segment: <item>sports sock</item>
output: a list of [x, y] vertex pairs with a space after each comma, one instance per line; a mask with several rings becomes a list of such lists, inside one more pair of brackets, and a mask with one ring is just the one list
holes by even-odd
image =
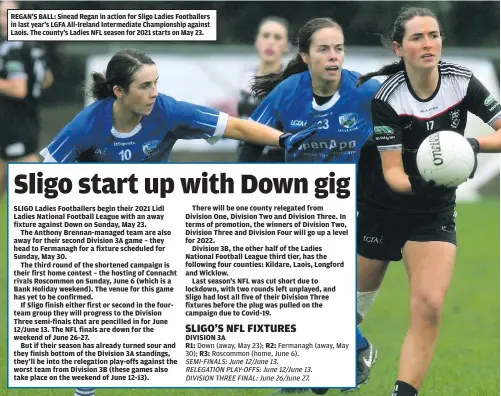
[[392, 396], [416, 396], [418, 395], [418, 391], [411, 385], [405, 382], [397, 380], [394, 387], [392, 394]]
[[358, 326], [357, 327], [356, 332], [356, 336], [357, 350], [367, 348], [368, 345], [366, 340], [363, 336]]
[[94, 396], [95, 389], [93, 388], [77, 388], [74, 394], [74, 396]]

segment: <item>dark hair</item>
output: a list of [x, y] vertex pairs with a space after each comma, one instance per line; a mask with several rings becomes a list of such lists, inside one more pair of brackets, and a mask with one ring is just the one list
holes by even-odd
[[288, 32], [289, 28], [289, 23], [287, 19], [281, 17], [273, 16], [268, 16], [261, 20], [258, 25], [257, 32], [262, 28], [262, 26], [268, 22], [275, 22], [281, 24]]
[[125, 49], [116, 53], [109, 62], [105, 73], [93, 72], [91, 75], [91, 84], [87, 94], [97, 100], [103, 99], [109, 97], [116, 97], [112, 88], [116, 85], [120, 87], [127, 93], [129, 86], [133, 80], [134, 75], [144, 64], [153, 65], [155, 64], [151, 58], [142, 51], [135, 49]]
[[[392, 49], [394, 41], [402, 45], [402, 41], [405, 34], [405, 24], [414, 17], [431, 17], [435, 19], [439, 25], [440, 33], [443, 39], [442, 27], [435, 14], [429, 8], [413, 7], [403, 7], [400, 11], [394, 23], [391, 31], [386, 36], [382, 36], [381, 39], [383, 46], [387, 47]], [[405, 65], [402, 57], [398, 62], [393, 62], [382, 67], [377, 71], [361, 75], [358, 79], [357, 86], [359, 86], [374, 76], [389, 76], [401, 71], [405, 70]]]
[[261, 99], [271, 92], [280, 82], [292, 75], [308, 70], [307, 64], [302, 61], [301, 53], [309, 53], [312, 37], [316, 32], [324, 28], [333, 27], [340, 29], [342, 31], [341, 26], [336, 22], [330, 18], [316, 18], [307, 22], [299, 31], [297, 37], [298, 53], [287, 65], [283, 71], [263, 76], [257, 76], [253, 78], [250, 86], [252, 94], [259, 99]]

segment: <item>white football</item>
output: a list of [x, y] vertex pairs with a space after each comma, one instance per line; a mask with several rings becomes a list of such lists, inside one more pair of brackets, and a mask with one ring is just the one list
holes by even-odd
[[458, 133], [453, 131], [441, 131], [429, 135], [421, 144], [416, 155], [417, 168], [424, 180], [428, 181], [433, 180], [438, 185], [450, 187], [456, 187], [468, 180], [469, 176], [473, 170], [475, 161], [475, 154], [470, 144], [465, 137]]

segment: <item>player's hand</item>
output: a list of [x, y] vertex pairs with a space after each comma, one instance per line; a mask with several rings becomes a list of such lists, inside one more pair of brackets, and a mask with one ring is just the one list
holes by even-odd
[[425, 181], [421, 176], [409, 175], [409, 180], [411, 184], [411, 189], [414, 194], [427, 199], [452, 191], [454, 188], [447, 187], [438, 185], [433, 181]]
[[279, 145], [283, 148], [288, 152], [295, 150], [308, 139], [314, 135], [318, 130], [311, 128], [309, 128], [302, 131], [295, 133], [286, 133], [282, 134], [279, 138]]
[[467, 140], [470, 144], [472, 147], [474, 153], [475, 159], [474, 166], [472, 171], [469, 177], [470, 179], [473, 178], [477, 168], [478, 163], [477, 154], [479, 153], [480, 149], [479, 143], [477, 139], [473, 138], [467, 138]]

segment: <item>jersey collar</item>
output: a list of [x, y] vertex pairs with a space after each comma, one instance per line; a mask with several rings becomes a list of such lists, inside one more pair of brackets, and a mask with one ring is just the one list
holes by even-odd
[[132, 137], [138, 133], [139, 133], [142, 128], [142, 122], [144, 122], [144, 116], [143, 119], [133, 130], [129, 131], [131, 132], [123, 133], [118, 131], [114, 128], [113, 123], [112, 109], [113, 107], [114, 99], [110, 99], [108, 103], [107, 102], [106, 111], [108, 112], [111, 125], [110, 126], [110, 131], [112, 135], [116, 138], [120, 139], [124, 139]]
[[405, 80], [409, 91], [413, 97], [415, 99], [419, 102], [428, 102], [434, 99], [440, 90], [441, 86], [442, 68], [442, 61], [439, 61], [438, 66], [437, 65], [439, 74], [437, 87], [430, 97], [426, 98], [427, 99], [422, 99], [417, 96], [413, 90], [408, 77], [407, 73], [404, 71]]
[[341, 71], [341, 79], [339, 87], [335, 94], [334, 94], [330, 100], [322, 105], [318, 105], [315, 100], [313, 96], [311, 76], [310, 71], [304, 72], [308, 75], [305, 81], [308, 85], [311, 94], [312, 100], [312, 108], [316, 111], [324, 111], [328, 110], [334, 106], [341, 97], [344, 91], [346, 84], [347, 79], [345, 75], [346, 73], [343, 68]]

